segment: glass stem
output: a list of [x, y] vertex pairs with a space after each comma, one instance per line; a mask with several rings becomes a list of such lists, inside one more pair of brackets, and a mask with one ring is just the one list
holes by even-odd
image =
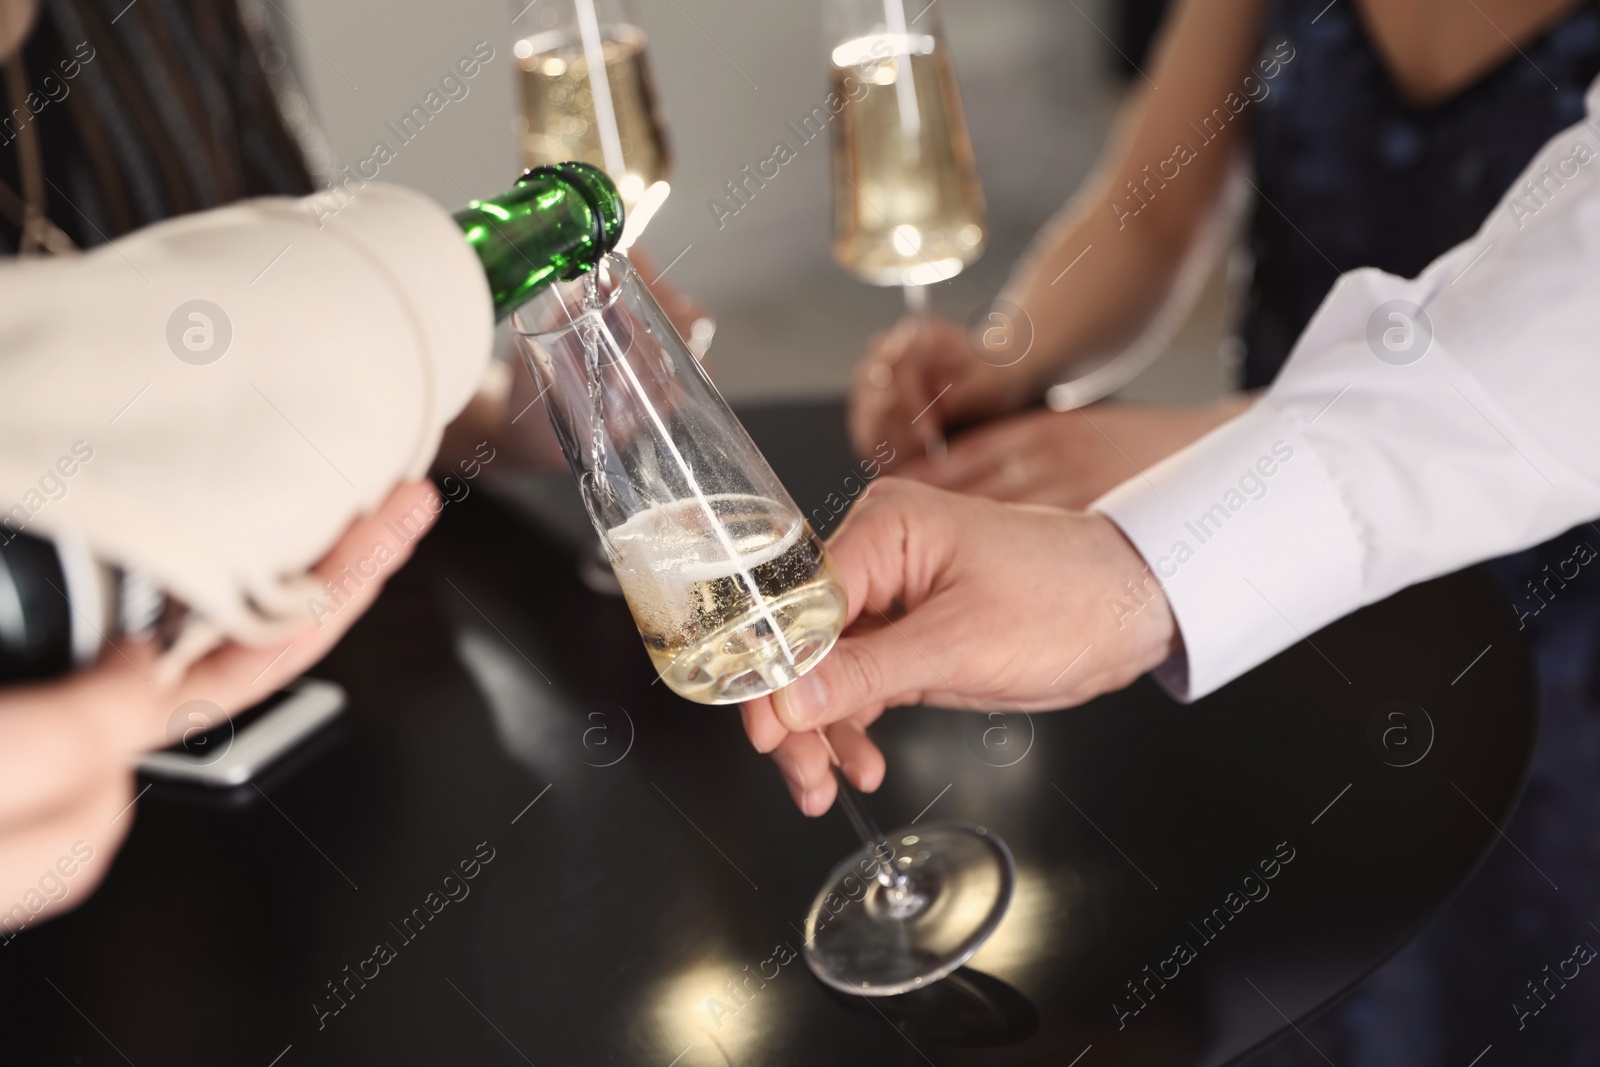
[[903, 290], [907, 311], [913, 315], [924, 315], [929, 312], [930, 302], [929, 287], [925, 285], [904, 285]]
[[[919, 330], [926, 326], [925, 319], [929, 316], [931, 301], [929, 285], [906, 285], [902, 287], [908, 314], [918, 321]], [[931, 420], [920, 430], [927, 458], [931, 461], [938, 462], [944, 459], [948, 451], [947, 441], [942, 430]]]
[[866, 808], [863, 799], [844, 774], [840, 760], [820, 728], [816, 733], [829, 755], [831, 768], [837, 781], [838, 799], [858, 837], [877, 863], [879, 882], [886, 888], [903, 894], [908, 888], [905, 876], [896, 871], [887, 858], [893, 852], [888, 848], [884, 835]]

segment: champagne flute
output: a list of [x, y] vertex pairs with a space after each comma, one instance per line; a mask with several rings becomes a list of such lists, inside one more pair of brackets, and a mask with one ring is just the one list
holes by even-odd
[[[513, 48], [519, 70], [520, 146], [524, 167], [547, 165], [577, 159], [602, 168], [616, 184], [625, 204], [627, 223], [617, 249], [627, 251], [664, 204], [670, 192], [671, 153], [647, 57], [647, 39], [627, 0], [547, 0], [538, 7], [541, 30], [517, 41]], [[687, 342], [697, 358], [704, 358], [715, 334], [716, 322], [707, 315], [693, 322]]]
[[606, 255], [584, 279], [554, 284], [528, 302], [512, 319], [517, 346], [547, 398], [547, 408], [597, 534], [662, 682], [687, 699], [706, 704], [731, 704], [771, 693], [808, 671], [831, 648], [843, 625], [846, 593], [822, 544], [625, 256]]
[[[552, 284], [517, 311], [512, 320], [519, 351], [549, 398], [547, 408], [579, 490], [660, 679], [682, 697], [704, 704], [730, 704], [773, 693], [815, 667], [836, 643], [845, 621], [848, 596], [829, 554], [624, 255], [605, 255], [583, 279]], [[862, 848], [834, 870], [808, 915], [805, 954], [810, 968], [825, 982], [857, 994], [884, 995], [906, 991], [942, 977], [966, 961], [997, 926], [1010, 898], [1015, 868], [1004, 844], [983, 828], [953, 823], [881, 834], [845, 777], [824, 734], [842, 801]]]
[[512, 49], [519, 70], [519, 94], [522, 107], [520, 146], [524, 166], [530, 167], [572, 160], [587, 162], [604, 170], [617, 186], [625, 205], [627, 222], [619, 249], [630, 247], [669, 194], [670, 153], [646, 54], [647, 39], [626, 0], [548, 0], [537, 7], [540, 30], [516, 41]]
[[[987, 236], [986, 212], [956, 78], [938, 13], [930, 2], [908, 18], [903, 0], [828, 0], [825, 23], [832, 88], [845, 103], [833, 124], [834, 257], [841, 267], [872, 285], [902, 287], [908, 312], [917, 318], [929, 311], [929, 286], [952, 278], [981, 255]], [[942, 452], [943, 438], [929, 437], [930, 453]]]
[[[536, 13], [541, 29], [516, 41], [512, 49], [519, 71], [520, 149], [524, 166], [531, 167], [578, 159], [603, 169], [622, 196], [626, 221], [617, 249], [624, 252], [635, 242], [669, 196], [670, 151], [647, 57], [647, 38], [627, 0], [543, 0]], [[617, 592], [602, 546], [592, 543], [580, 559], [579, 572], [585, 586], [611, 596]], [[706, 356], [716, 332], [716, 323], [708, 314], [694, 320], [685, 339], [697, 359]]]

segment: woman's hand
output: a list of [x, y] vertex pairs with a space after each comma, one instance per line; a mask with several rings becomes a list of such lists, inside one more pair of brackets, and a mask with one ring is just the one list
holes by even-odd
[[812, 731], [823, 727], [850, 780], [865, 791], [877, 789], [884, 771], [883, 757], [863, 731], [888, 707], [915, 703], [977, 710], [997, 701], [1008, 711], [1069, 707], [1123, 686], [1176, 652], [1176, 627], [1166, 599], [1136, 550], [1106, 517], [1037, 506], [1003, 504], [890, 478], [874, 483], [830, 542], [830, 551], [848, 591], [849, 605], [846, 633], [822, 663], [783, 691], [742, 705], [745, 729], [756, 750], [773, 754], [797, 804], [808, 816], [824, 813], [836, 795], [825, 744]]
[[399, 543], [385, 523], [432, 521], [437, 493], [427, 482], [399, 486], [373, 515], [355, 522], [314, 572], [325, 580], [337, 580], [341, 568], [372, 558], [376, 543], [385, 543], [392, 554], [377, 575], [347, 597], [337, 611], [313, 621], [283, 644], [260, 648], [230, 645], [215, 650], [170, 687], [155, 684], [157, 651], [148, 644], [131, 644], [107, 652], [98, 666], [62, 680], [0, 690], [0, 945], [25, 926], [81, 903], [106, 874], [112, 858], [134, 820], [134, 766], [141, 753], [173, 743], [170, 727], [176, 710], [192, 700], [204, 700], [230, 715], [261, 701], [321, 659], [376, 598], [384, 583], [409, 557], [417, 541]]
[[1107, 403], [1072, 412], [1034, 411], [1003, 418], [951, 439], [946, 456], [935, 459], [917, 457], [896, 473], [945, 489], [1004, 501], [1083, 509], [1118, 484], [1140, 473], [1243, 411], [1250, 401], [1231, 397], [1223, 402], [1200, 406], [1161, 406]]
[[[848, 421], [852, 444], [859, 456], [870, 456], [887, 442], [900, 458], [930, 454], [950, 425], [1004, 414], [1035, 400], [1045, 388], [1040, 361], [1010, 356], [1010, 343], [983, 334], [976, 344], [958, 324], [935, 316], [906, 316], [890, 332], [873, 337], [866, 356], [857, 367], [848, 402]], [[991, 329], [1005, 332], [1004, 324]]]

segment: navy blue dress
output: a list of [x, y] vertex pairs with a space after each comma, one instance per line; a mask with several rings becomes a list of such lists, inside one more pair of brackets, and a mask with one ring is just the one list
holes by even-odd
[[[1524, 1064], [1552, 1067], [1600, 1064], [1600, 967], [1585, 967], [1566, 987], [1535, 1001], [1526, 985], [1572, 956], [1577, 943], [1600, 944], [1600, 635], [1600, 527], [1585, 524], [1535, 549], [1490, 564], [1531, 641], [1541, 688], [1541, 731], [1526, 793], [1506, 833], [1517, 849], [1500, 844], [1467, 887], [1424, 933], [1342, 1004], [1307, 1027], [1252, 1058], [1251, 1065], [1336, 1063], [1339, 1067], [1465, 1067], [1492, 1045], [1477, 1067]], [[1350, 0], [1277, 0], [1262, 39], [1267, 53], [1285, 39], [1296, 50], [1254, 115], [1253, 154], [1260, 192], [1249, 236], [1257, 265], [1242, 325], [1247, 388], [1269, 384], [1339, 272], [1366, 265], [1409, 277], [1477, 230], [1517, 175], [1550, 137], [1583, 118], [1583, 94], [1600, 69], [1600, 11], [1592, 2], [1577, 8], [1472, 86], [1438, 105], [1419, 109], [1403, 101]]]

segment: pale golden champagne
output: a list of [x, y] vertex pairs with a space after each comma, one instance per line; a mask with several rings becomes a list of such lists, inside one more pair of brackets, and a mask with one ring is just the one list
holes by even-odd
[[669, 687], [687, 699], [708, 704], [732, 703], [774, 691], [797, 678], [826, 655], [842, 629], [847, 603], [845, 591], [820, 540], [794, 510], [757, 495], [725, 494], [679, 501], [644, 511], [607, 533], [612, 565], [656, 670]]
[[834, 122], [834, 257], [846, 270], [875, 285], [923, 285], [952, 278], [982, 253], [986, 236], [985, 207], [953, 68], [943, 45], [928, 35], [881, 34], [849, 41], [833, 49], [831, 67], [834, 91], [846, 102]]
[[606, 171], [615, 182], [630, 214], [650, 187], [665, 178], [671, 161], [645, 56], [646, 36], [634, 26], [607, 26], [600, 44], [616, 135], [611, 154], [620, 153], [621, 171], [608, 155], [607, 139], [590, 76], [590, 65], [580, 38], [564, 32], [541, 33], [518, 41], [513, 48], [518, 64], [525, 127], [520, 141], [524, 166], [548, 165], [569, 160], [585, 161]]

